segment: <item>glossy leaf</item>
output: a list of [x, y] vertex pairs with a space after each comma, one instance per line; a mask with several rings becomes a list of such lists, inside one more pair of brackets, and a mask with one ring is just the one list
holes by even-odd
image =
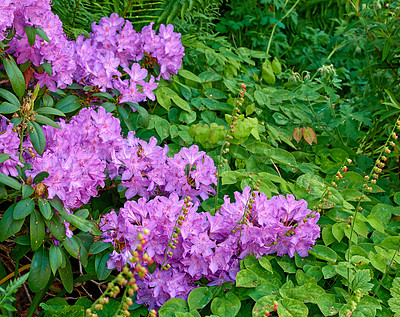
[[51, 271], [48, 250], [42, 245], [35, 253], [32, 260], [28, 282], [29, 287], [32, 292], [36, 293], [43, 289], [46, 285], [49, 280], [51, 275]]
[[18, 220], [23, 219], [30, 214], [33, 210], [35, 206], [35, 202], [31, 198], [27, 198], [18, 202], [14, 210], [14, 219]]
[[15, 93], [18, 97], [22, 97], [24, 95], [25, 91], [25, 79], [22, 72], [21, 71], [18, 67], [14, 59], [3, 58], [3, 64], [7, 74], [9, 78], [13, 89]]
[[44, 221], [41, 215], [38, 211], [34, 210], [32, 211], [30, 218], [30, 238], [32, 250], [35, 251], [41, 246], [44, 241], [45, 233], [45, 226]]

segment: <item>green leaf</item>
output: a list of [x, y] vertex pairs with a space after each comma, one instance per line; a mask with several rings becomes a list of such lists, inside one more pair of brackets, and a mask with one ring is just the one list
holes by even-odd
[[37, 27], [36, 30], [37, 35], [41, 37], [41, 38], [49, 43], [50, 43], [50, 40], [43, 29], [41, 27]]
[[39, 198], [38, 202], [39, 208], [41, 213], [45, 219], [49, 220], [52, 218], [53, 214], [52, 208], [51, 207], [47, 200], [46, 200]]
[[185, 300], [178, 298], [172, 298], [168, 300], [167, 300], [158, 311], [159, 315], [159, 317], [166, 316], [170, 316], [166, 314], [166, 310], [171, 310], [175, 312], [188, 312], [189, 308], [188, 304]]
[[276, 148], [272, 148], [274, 149], [267, 149], [265, 150], [265, 154], [277, 163], [279, 163], [293, 167], [297, 165], [295, 157], [289, 152], [282, 149]]
[[20, 103], [18, 99], [14, 94], [9, 91], [2, 88], [0, 88], [0, 96], [2, 97], [12, 104], [18, 107], [19, 109]]
[[397, 277], [393, 280], [392, 287], [390, 290], [390, 293], [391, 297], [388, 301], [390, 308], [396, 315], [394, 316], [396, 316], [400, 315], [400, 277]]
[[301, 317], [308, 316], [308, 309], [306, 305], [299, 301], [294, 299], [284, 298], [285, 299], [280, 299], [278, 302], [278, 306], [277, 310], [278, 316], [283, 317]]
[[33, 26], [31, 27], [25, 26], [25, 30], [27, 35], [28, 42], [31, 47], [35, 44], [36, 38], [36, 33], [37, 31], [35, 27]]
[[160, 118], [159, 117], [155, 124], [155, 129], [158, 135], [160, 136], [161, 140], [162, 140], [168, 137], [170, 133], [170, 125], [168, 121], [164, 119]]
[[109, 247], [113, 245], [111, 243], [107, 243], [100, 241], [96, 241], [96, 242], [92, 244], [89, 250], [89, 253], [92, 254], [97, 254], [109, 248]]
[[69, 254], [73, 256], [74, 258], [79, 259], [80, 253], [81, 248], [84, 247], [80, 244], [80, 240], [74, 234], [71, 238], [69, 237], [65, 237], [65, 239], [62, 243]]
[[336, 262], [338, 257], [335, 251], [334, 252], [331, 248], [321, 245], [316, 245], [312, 248], [314, 249], [309, 251], [308, 250], [309, 254], [313, 255], [317, 258], [325, 261], [334, 263]]
[[18, 202], [14, 210], [14, 216], [13, 214], [14, 219], [18, 220], [23, 219], [30, 214], [33, 210], [35, 206], [35, 202], [31, 198], [27, 198]]
[[269, 313], [273, 311], [274, 307], [274, 301], [275, 303], [277, 297], [274, 295], [267, 295], [258, 299], [253, 307], [252, 312], [252, 317], [260, 317], [269, 316], [265, 313]]
[[0, 113], [4, 114], [8, 114], [17, 112], [19, 110], [19, 106], [17, 106], [8, 102], [2, 102], [4, 103], [0, 104]]
[[49, 174], [49, 173], [45, 171], [39, 173], [34, 177], [33, 182], [34, 183], [36, 184], [41, 182], [50, 175]]
[[212, 82], [221, 80], [223, 77], [220, 75], [216, 73], [208, 71], [207, 71], [200, 73], [198, 76], [201, 81], [201, 82], [205, 83], [208, 82]]
[[46, 59], [44, 59], [42, 64], [41, 65], [46, 72], [49, 76], [52, 76], [52, 64], [46, 61]]
[[385, 204], [378, 204], [374, 206], [371, 211], [371, 214], [375, 216], [384, 224], [388, 224], [390, 220], [391, 220], [393, 207], [389, 205]]
[[337, 304], [335, 301], [335, 295], [331, 294], [325, 294], [320, 296], [317, 300], [317, 304], [320, 310], [323, 314], [325, 316], [331, 316], [336, 314], [340, 311], [341, 304]]
[[63, 216], [66, 221], [70, 223], [77, 228], [83, 231], [97, 236], [101, 236], [103, 233], [98, 227], [95, 223], [94, 221], [85, 219], [77, 216], [76, 215], [71, 213], [67, 218]]
[[249, 269], [245, 269], [238, 272], [236, 278], [236, 286], [239, 287], [253, 288], [260, 284], [260, 279], [259, 281], [258, 275]]
[[18, 67], [16, 63], [12, 58], [8, 59], [3, 57], [3, 61], [4, 67], [9, 78], [13, 89], [16, 95], [20, 98], [24, 95], [25, 91], [25, 80], [23, 74], [19, 68]]
[[[55, 108], [49, 107], [42, 107], [37, 110], [38, 115], [39, 114], [43, 114], [52, 115], [61, 116], [65, 116], [65, 114], [61, 111]], [[47, 95], [46, 95], [44, 96], [49, 96]], [[43, 124], [45, 124], [44, 122]], [[59, 126], [58, 127], [59, 129]]]
[[22, 198], [24, 199], [31, 196], [33, 194], [34, 190], [34, 188], [28, 185], [23, 185], [22, 188]]
[[[35, 121], [43, 125], [47, 125], [60, 129], [62, 128], [55, 122], [49, 118], [45, 116], [38, 114], [36, 114], [35, 117]], [[58, 112], [62, 113], [61, 111]], [[52, 109], [54, 108], [49, 108]], [[53, 109], [56, 110], [58, 109]]]
[[56, 245], [51, 245], [50, 248], [49, 253], [49, 257], [51, 269], [53, 273], [54, 276], [60, 267], [65, 267], [66, 265], [65, 255], [60, 246]]
[[333, 235], [337, 240], [339, 242], [343, 239], [344, 235], [344, 227], [347, 225], [343, 223], [335, 223], [332, 227], [332, 233]]
[[171, 100], [169, 96], [160, 88], [155, 90], [155, 95], [158, 102], [161, 106], [167, 110], [169, 110], [171, 106]]
[[0, 183], [4, 184], [5, 185], [9, 186], [17, 190], [21, 190], [21, 185], [17, 180], [2, 173], [0, 173]]
[[382, 233], [385, 233], [384, 227], [382, 223], [379, 218], [371, 214], [367, 216], [368, 223], [369, 223], [373, 228]]
[[271, 264], [268, 258], [264, 255], [262, 257], [258, 258], [258, 261], [261, 266], [266, 270], [269, 272], [273, 273], [272, 265]]
[[47, 226], [51, 233], [57, 240], [62, 241], [64, 240], [66, 236], [66, 232], [65, 227], [63, 223], [63, 218], [58, 214], [54, 213], [52, 218], [49, 220], [45, 219], [46, 226]]
[[202, 81], [198, 76], [193, 73], [189, 71], [184, 69], [180, 69], [178, 72], [179, 75], [189, 80], [191, 80], [195, 82], [201, 83]]
[[81, 105], [79, 98], [75, 95], [68, 95], [68, 96], [58, 101], [55, 108], [66, 114], [69, 113], [70, 113], [78, 109]]
[[386, 261], [384, 257], [379, 254], [376, 254], [371, 251], [369, 253], [369, 258], [371, 262], [372, 265], [378, 270], [384, 273], [386, 272]]
[[71, 266], [71, 262], [67, 260], [66, 263], [65, 267], [59, 267], [58, 270], [63, 284], [67, 292], [70, 293], [73, 291], [74, 284], [72, 270]]
[[111, 270], [107, 268], [107, 262], [110, 258], [110, 256], [111, 252], [109, 251], [102, 254], [97, 254], [95, 260], [95, 271], [99, 280], [103, 280], [107, 278], [110, 275], [111, 271]]
[[30, 217], [30, 235], [31, 247], [33, 251], [35, 251], [41, 246], [44, 241], [45, 233], [45, 225], [42, 217], [37, 210], [33, 210]]
[[325, 245], [327, 246], [335, 242], [336, 240], [336, 239], [332, 232], [332, 225], [328, 225], [322, 229], [322, 238], [324, 242]]
[[228, 293], [226, 293], [224, 297], [218, 297], [214, 298], [211, 304], [211, 310], [213, 314], [218, 316], [221, 317], [232, 317], [236, 316], [239, 312], [241, 307], [241, 303], [238, 297], [229, 291]]
[[39, 124], [33, 121], [29, 122], [28, 123], [30, 139], [34, 148], [39, 155], [42, 155], [44, 151], [45, 147], [45, 136], [43, 131]]
[[172, 99], [177, 106], [183, 110], [189, 112], [191, 112], [191, 108], [187, 102], [176, 94], [172, 96]]
[[349, 287], [353, 292], [357, 291], [361, 291], [363, 294], [367, 293], [372, 289], [373, 285], [373, 284], [368, 282], [371, 280], [370, 274], [370, 270], [366, 269], [362, 270], [357, 270], [354, 276], [351, 280]]
[[325, 294], [325, 293], [324, 289], [317, 285], [313, 282], [309, 283], [307, 283], [300, 286], [294, 288], [282, 289], [280, 290], [280, 294], [285, 298], [289, 298], [298, 300], [304, 303], [312, 303], [316, 304], [319, 297]]
[[0, 221], [0, 240], [1, 242], [18, 232], [19, 232], [24, 222], [24, 219], [19, 220], [15, 220], [13, 216], [16, 204], [12, 204], [6, 211], [3, 215]]
[[47, 93], [43, 95], [43, 103], [45, 107], [39, 108], [37, 112], [41, 113], [39, 111], [39, 110], [45, 108], [49, 108], [54, 109], [53, 107], [54, 101], [52, 96], [48, 93]]
[[211, 301], [212, 297], [212, 292], [206, 287], [198, 287], [200, 288], [196, 288], [189, 293], [188, 298], [188, 303], [190, 310], [202, 309], [203, 308]]
[[35, 253], [32, 260], [29, 277], [28, 282], [29, 287], [32, 292], [36, 293], [45, 287], [50, 278], [51, 274], [51, 270], [50, 265], [48, 251], [43, 245]]
[[147, 110], [144, 108], [136, 104], [129, 102], [125, 103], [127, 104], [132, 108], [136, 109], [141, 116], [143, 121], [143, 125], [146, 129], [148, 127], [149, 123], [149, 119], [150, 117]]

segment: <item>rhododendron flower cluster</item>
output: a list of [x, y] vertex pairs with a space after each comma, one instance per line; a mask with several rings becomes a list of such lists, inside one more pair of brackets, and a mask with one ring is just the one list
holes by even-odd
[[[92, 32], [87, 40], [82, 34], [76, 41], [69, 40], [64, 32], [59, 17], [51, 12], [50, 0], [5, 0], [0, 5], [0, 41], [4, 39], [7, 32], [11, 28], [15, 30], [15, 34], [9, 43], [8, 53], [16, 55], [19, 65], [29, 61], [37, 67], [49, 62], [52, 66], [50, 75], [42, 70], [35, 69], [34, 75], [41, 85], [45, 85], [52, 91], [65, 88], [75, 81], [82, 84], [96, 86], [102, 91], [109, 89], [116, 89], [121, 93], [120, 102], [127, 102], [138, 103], [147, 99], [155, 100], [154, 90], [159, 85], [155, 81], [161, 77], [168, 80], [171, 76], [176, 74], [181, 67], [184, 50], [180, 38], [180, 33], [173, 32], [173, 25], [161, 25], [159, 35], [152, 28], [152, 24], [143, 28], [142, 33], [138, 33], [134, 30], [131, 22], [120, 17], [115, 13], [101, 19], [98, 24], [93, 21]], [[29, 45], [26, 27], [42, 28], [50, 41], [49, 43], [38, 35], [33, 46]], [[150, 69], [157, 68], [158, 74], [157, 78], [149, 74], [146, 67]]]
[[[103, 92], [108, 88], [116, 88], [122, 95], [120, 102], [130, 102], [137, 103], [148, 99], [155, 100], [153, 90], [158, 86], [153, 75], [149, 75], [145, 66], [152, 68], [158, 64], [160, 68], [159, 80], [161, 76], [165, 79], [169, 79], [171, 75], [177, 74], [182, 62], [184, 48], [181, 43], [179, 33], [173, 32], [174, 27], [170, 25], [161, 25], [158, 36], [152, 29], [152, 24], [143, 28], [142, 33], [138, 33], [134, 30], [131, 22], [119, 17], [115, 12], [109, 18], [105, 17], [100, 20], [98, 25], [94, 22], [92, 26], [92, 32], [89, 39], [85, 39], [82, 35], [78, 37], [76, 44], [76, 58], [78, 66], [78, 71], [76, 77], [76, 81], [100, 87]], [[145, 60], [141, 63], [144, 56]]]
[[100, 226], [104, 233], [103, 238], [114, 245], [116, 249], [108, 261], [108, 268], [121, 268], [128, 262], [137, 244], [131, 242], [138, 232], [146, 228], [150, 229], [150, 234], [147, 238], [145, 251], [158, 265], [154, 273], [147, 275], [143, 281], [138, 282], [139, 288], [136, 302], [147, 304], [151, 308], [159, 307], [168, 299], [176, 297], [186, 299], [189, 292], [197, 286], [195, 282], [204, 277], [210, 281], [210, 285], [220, 284], [226, 281], [234, 281], [239, 268], [239, 261], [249, 254], [254, 254], [258, 257], [267, 254], [276, 253], [280, 256], [287, 254], [292, 258], [296, 252], [301, 256], [306, 256], [320, 234], [320, 228], [317, 224], [319, 214], [306, 208], [308, 204], [303, 200], [296, 201], [293, 195], [272, 197], [268, 200], [264, 193], [252, 192], [247, 186], [242, 193], [235, 192], [235, 203], [226, 196], [222, 207], [214, 214], [197, 212], [199, 206], [197, 202], [189, 203], [174, 193], [167, 197], [158, 196], [150, 200], [142, 198], [137, 201], [127, 201], [117, 216], [114, 210], [103, 218]]
[[[61, 199], [67, 209], [74, 209], [89, 202], [91, 197], [97, 196], [99, 187], [104, 187], [106, 178], [114, 179], [119, 175], [122, 185], [127, 188], [125, 194], [128, 199], [138, 195], [148, 198], [154, 195], [168, 195], [174, 192], [181, 197], [188, 196], [198, 200], [197, 195], [204, 199], [215, 192], [211, 185], [216, 183], [216, 169], [211, 158], [194, 146], [188, 149], [184, 148], [172, 158], [167, 157], [168, 147], [157, 146], [157, 141], [153, 136], [148, 143], [133, 136], [135, 132], [129, 132], [128, 137], [123, 139], [119, 120], [110, 113], [106, 113], [104, 107], [100, 107], [96, 110], [89, 108], [82, 109], [78, 115], [73, 117], [69, 121], [59, 120], [60, 129], [48, 126], [43, 126], [46, 142], [45, 152], [41, 155], [23, 155], [24, 159], [33, 167], [26, 171], [26, 175], [33, 178], [41, 172], [48, 172], [49, 176], [42, 181], [47, 188], [48, 199], [57, 196]], [[20, 140], [17, 133], [12, 132], [12, 125], [7, 125], [4, 118], [1, 125], [0, 142], [0, 150], [11, 157], [0, 165], [0, 169], [5, 175], [17, 176], [16, 165], [23, 165], [19, 160], [19, 150]], [[32, 145], [25, 140], [23, 148], [32, 150]]]

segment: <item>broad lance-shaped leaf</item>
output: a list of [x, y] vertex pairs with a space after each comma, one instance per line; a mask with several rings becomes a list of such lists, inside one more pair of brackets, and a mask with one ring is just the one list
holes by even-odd
[[8, 238], [19, 231], [24, 223], [24, 219], [19, 220], [15, 220], [13, 217], [14, 212], [16, 204], [12, 204], [6, 211], [3, 215], [0, 221], [0, 242], [1, 242]]
[[32, 122], [28, 122], [28, 124], [30, 139], [34, 148], [39, 155], [43, 154], [45, 147], [45, 138], [44, 133], [42, 129], [39, 124], [33, 121]]
[[27, 216], [33, 211], [35, 204], [35, 202], [30, 198], [25, 198], [27, 199], [20, 200], [17, 204], [14, 210], [14, 214], [13, 215], [14, 219], [18, 220], [23, 219]]
[[35, 251], [41, 246], [44, 240], [45, 232], [45, 225], [43, 219], [41, 215], [38, 211], [34, 210], [32, 211], [30, 218], [30, 237], [32, 250]]
[[0, 183], [7, 185], [17, 190], [19, 190], [21, 189], [21, 185], [17, 180], [2, 173], [0, 173]]
[[25, 79], [22, 72], [21, 71], [12, 57], [8, 57], [10, 58], [3, 58], [3, 61], [4, 67], [9, 78], [13, 89], [16, 94], [18, 97], [22, 97], [24, 95], [25, 91]]
[[50, 203], [61, 215], [64, 219], [64, 220], [68, 222], [79, 229], [86, 232], [90, 233], [94, 235], [101, 236], [103, 233], [94, 222], [77, 216], [73, 214], [68, 214], [68, 213], [65, 209], [63, 204], [60, 199], [56, 197], [56, 198], [50, 201]]
[[42, 245], [35, 253], [32, 259], [30, 273], [28, 281], [29, 287], [32, 292], [36, 293], [45, 287], [51, 276], [51, 271], [48, 250]]

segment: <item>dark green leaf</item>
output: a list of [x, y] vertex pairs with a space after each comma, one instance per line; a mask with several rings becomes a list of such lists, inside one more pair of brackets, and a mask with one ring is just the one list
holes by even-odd
[[56, 108], [64, 113], [69, 113], [74, 111], [78, 109], [81, 105], [79, 98], [75, 95], [68, 95], [68, 96], [58, 101], [56, 105]]
[[41, 246], [44, 241], [45, 233], [45, 225], [42, 217], [37, 210], [33, 210], [30, 217], [30, 237], [32, 250], [35, 251]]
[[[38, 115], [39, 114], [44, 114], [60, 116], [65, 116], [65, 114], [61, 111], [55, 108], [49, 107], [42, 107], [37, 110]], [[44, 95], [47, 96], [49, 95]]]
[[54, 275], [55, 275], [58, 269], [58, 268], [66, 266], [66, 262], [64, 253], [61, 248], [60, 246], [55, 245], [51, 245], [50, 248], [49, 253], [49, 257], [51, 269]]
[[2, 88], [0, 88], [0, 96], [2, 97], [12, 104], [18, 107], [20, 106], [20, 103], [18, 99], [14, 94], [9, 91]]
[[63, 223], [63, 218], [58, 214], [54, 213], [52, 218], [49, 220], [45, 219], [46, 226], [47, 226], [51, 233], [57, 240], [62, 241], [65, 239], [66, 235], [66, 231], [65, 227]]
[[74, 284], [72, 270], [70, 261], [67, 260], [66, 263], [65, 267], [60, 267], [58, 268], [61, 279], [64, 286], [67, 292], [70, 293], [73, 291]]
[[37, 184], [41, 182], [50, 175], [49, 174], [49, 173], [45, 171], [44, 171], [42, 172], [41, 172], [34, 177], [33, 182], [33, 183]]
[[2, 173], [0, 173], [0, 183], [4, 183], [2, 184], [7, 185], [17, 190], [19, 190], [21, 189], [21, 185], [17, 180]]
[[12, 204], [6, 211], [3, 215], [0, 221], [0, 240], [1, 242], [8, 238], [19, 231], [24, 223], [24, 219], [19, 220], [15, 220], [13, 217], [14, 211], [16, 204]]
[[111, 246], [112, 246], [111, 243], [107, 243], [100, 241], [98, 241], [91, 245], [89, 252], [91, 254], [97, 254], [107, 249]]
[[36, 33], [37, 31], [35, 27], [33, 26], [31, 27], [25, 26], [25, 30], [27, 35], [28, 42], [31, 47], [35, 44], [36, 38]]
[[28, 185], [23, 185], [22, 188], [22, 198], [24, 199], [31, 196], [33, 194], [34, 190], [34, 188]]
[[[60, 129], [62, 128], [55, 122], [49, 118], [45, 116], [39, 115], [41, 114], [36, 114], [35, 117], [35, 121], [39, 123], [45, 125], [47, 125]], [[62, 113], [61, 110], [60, 113]], [[58, 109], [53, 109], [56, 110]], [[52, 109], [51, 107], [50, 109]]]
[[41, 27], [37, 27], [36, 30], [37, 35], [41, 37], [41, 38], [49, 43], [50, 43], [50, 40], [43, 29]]
[[0, 163], [4, 163], [6, 161], [10, 158], [10, 155], [6, 153], [1, 153], [0, 156]]
[[23, 219], [30, 214], [33, 210], [35, 206], [35, 202], [31, 198], [27, 198], [18, 202], [14, 210], [14, 216], [13, 214], [14, 219], [18, 220]]
[[4, 103], [0, 104], [0, 113], [4, 114], [8, 114], [17, 112], [19, 110], [19, 106], [17, 106], [8, 102], [2, 102]]
[[110, 258], [110, 256], [111, 252], [109, 251], [102, 254], [98, 254], [96, 255], [95, 264], [95, 269], [97, 276], [100, 279], [98, 280], [103, 280], [107, 278], [110, 275], [111, 271], [111, 270], [107, 268], [107, 262]]
[[34, 148], [38, 154], [42, 155], [44, 151], [45, 147], [45, 138], [44, 133], [42, 129], [39, 125], [38, 123], [31, 121], [33, 122], [28, 122], [29, 131], [30, 139]]
[[25, 92], [25, 80], [23, 75], [21, 71], [18, 67], [14, 60], [15, 59], [10, 58], [12, 59], [3, 58], [3, 61], [4, 67], [9, 78], [13, 89], [15, 93], [19, 98], [23, 96]]
[[48, 250], [42, 246], [35, 253], [32, 260], [28, 282], [30, 288], [32, 292], [36, 293], [45, 287], [51, 276], [51, 271], [49, 259]]

